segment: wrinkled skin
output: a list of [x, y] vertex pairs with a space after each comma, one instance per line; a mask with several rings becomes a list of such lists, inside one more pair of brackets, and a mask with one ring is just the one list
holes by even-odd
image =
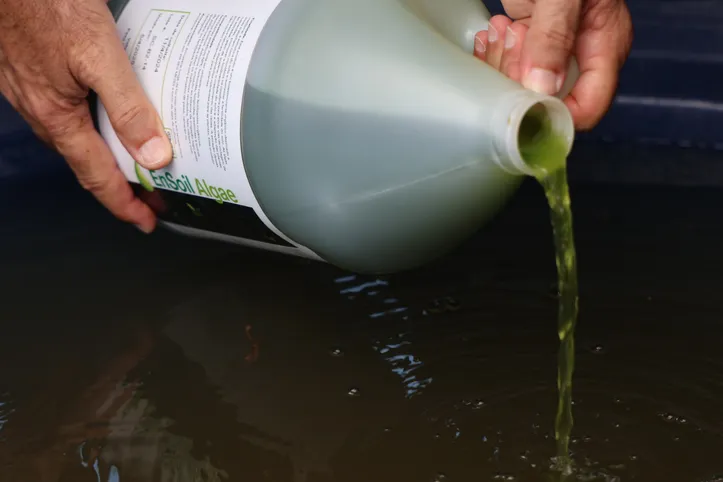
[[476, 36], [475, 55], [514, 80], [533, 90], [552, 95], [557, 94], [564, 82], [571, 56], [575, 56], [580, 68], [580, 77], [564, 100], [572, 114], [577, 130], [588, 130], [597, 124], [610, 107], [617, 87], [619, 73], [630, 52], [633, 36], [632, 20], [624, 0], [502, 0], [507, 15], [497, 15], [491, 19], [489, 30], [480, 32]]
[[123, 144], [141, 166], [155, 169], [169, 165], [172, 155], [170, 143], [165, 135], [158, 115], [140, 86], [116, 32], [114, 20], [104, 0], [0, 0], [0, 91], [31, 126], [38, 136], [57, 150], [67, 161], [82, 186], [89, 191], [118, 218], [136, 225], [145, 232], [151, 232], [156, 227], [156, 218], [151, 209], [134, 195], [108, 147], [93, 125], [87, 100], [89, 89], [93, 90], [106, 107], [113, 126]]

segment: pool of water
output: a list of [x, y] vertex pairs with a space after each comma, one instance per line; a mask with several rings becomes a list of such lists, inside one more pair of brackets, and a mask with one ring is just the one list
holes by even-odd
[[[529, 182], [499, 217], [455, 253], [418, 271], [385, 277], [359, 276], [312, 262], [160, 233], [148, 237], [113, 220], [70, 180], [0, 188], [0, 268], [3, 278], [0, 311], [0, 481], [5, 482], [189, 482], [524, 481], [552, 481], [548, 468], [555, 449], [553, 429], [556, 400], [556, 331], [555, 268], [547, 207], [539, 187]], [[723, 191], [571, 185], [580, 271], [580, 316], [578, 325], [573, 444], [578, 481], [708, 482], [723, 481], [723, 219]]]

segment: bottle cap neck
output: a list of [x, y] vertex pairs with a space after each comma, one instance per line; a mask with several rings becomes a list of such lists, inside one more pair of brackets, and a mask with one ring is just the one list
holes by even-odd
[[497, 147], [497, 162], [503, 169], [514, 174], [541, 177], [564, 166], [572, 148], [575, 132], [573, 119], [566, 105], [558, 98], [541, 94], [525, 89], [521, 89], [511, 95], [503, 97], [497, 107], [493, 122]]

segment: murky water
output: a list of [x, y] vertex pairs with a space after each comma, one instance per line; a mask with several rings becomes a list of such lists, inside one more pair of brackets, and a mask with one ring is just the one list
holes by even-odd
[[[547, 208], [532, 180], [495, 223], [448, 258], [417, 272], [382, 278], [361, 277], [310, 262], [160, 234], [149, 238], [112, 221], [88, 197], [54, 186], [46, 191], [0, 189], [5, 209], [9, 199], [24, 199], [23, 209], [0, 214], [0, 265], [4, 279], [0, 320], [0, 478], [1, 482], [180, 481], [545, 481], [555, 452], [554, 427], [557, 399], [556, 274]], [[590, 481], [709, 482], [723, 478], [723, 309], [719, 300], [723, 287], [722, 224], [718, 221], [723, 192], [573, 187], [581, 308], [576, 336], [575, 427], [570, 447]]]

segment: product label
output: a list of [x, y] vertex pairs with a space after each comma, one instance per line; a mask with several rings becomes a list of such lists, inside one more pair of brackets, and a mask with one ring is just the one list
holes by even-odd
[[147, 191], [162, 190], [210, 199], [219, 204], [232, 204], [252, 209], [268, 229], [291, 245], [297, 246], [281, 234], [266, 218], [251, 190], [244, 168], [241, 149], [241, 109], [246, 75], [254, 48], [264, 25], [281, 0], [245, 0], [241, 2], [222, 0], [130, 0], [117, 20], [117, 29], [132, 66], [144, 90], [160, 115], [174, 152], [173, 162], [166, 168], [150, 172], [138, 166], [122, 145], [113, 130], [103, 106], [99, 105], [99, 127], [116, 158], [121, 170], [129, 181], [140, 183]]

